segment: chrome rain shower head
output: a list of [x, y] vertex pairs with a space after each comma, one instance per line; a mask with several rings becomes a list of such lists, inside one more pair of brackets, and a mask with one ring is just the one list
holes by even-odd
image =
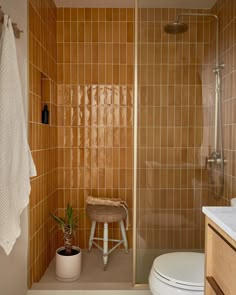
[[170, 23], [164, 26], [164, 31], [169, 34], [177, 34], [186, 32], [188, 29], [188, 25], [184, 23], [178, 21], [178, 20], [174, 21], [176, 22]]

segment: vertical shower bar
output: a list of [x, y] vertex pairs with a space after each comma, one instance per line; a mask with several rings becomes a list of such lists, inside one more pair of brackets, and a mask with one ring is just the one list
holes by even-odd
[[218, 18], [215, 14], [214, 16], [216, 19], [216, 42], [215, 46], [216, 54], [215, 52], [216, 58], [216, 67], [214, 73], [215, 71], [215, 80], [216, 78], [215, 87], [216, 87], [215, 92], [215, 130], [214, 146], [215, 152], [218, 152], [218, 123], [219, 111], [220, 93], [220, 87], [221, 89], [220, 80], [220, 74], [219, 55], [219, 23]]
[[134, 133], [133, 140], [134, 138], [134, 143], [133, 170], [134, 168], [133, 175], [133, 285], [137, 284], [136, 283], [136, 263], [137, 239], [137, 235], [136, 231], [137, 225], [137, 152], [138, 136], [137, 131], [138, 133], [138, 0], [135, 0], [135, 44], [134, 48], [135, 52], [134, 63], [134, 111]]
[[214, 71], [215, 75], [215, 81], [216, 79], [215, 86], [215, 117], [214, 140], [214, 151], [217, 152], [218, 152], [218, 123], [219, 105], [219, 99], [220, 85], [219, 78], [219, 70], [217, 67]]
[[214, 72], [215, 74], [215, 116], [214, 137], [214, 152], [216, 153], [220, 152], [218, 150], [218, 136], [219, 120], [218, 122], [219, 116], [219, 111], [220, 91], [221, 85], [219, 75], [220, 77], [220, 73], [221, 67], [219, 64], [219, 23], [218, 16], [214, 14], [210, 14], [190, 13], [182, 13], [177, 16], [177, 22], [179, 22], [181, 17], [186, 16], [199, 16], [204, 17], [208, 16], [210, 17], [214, 17], [216, 21], [216, 32], [215, 39], [216, 37], [215, 44], [215, 57], [216, 59]]

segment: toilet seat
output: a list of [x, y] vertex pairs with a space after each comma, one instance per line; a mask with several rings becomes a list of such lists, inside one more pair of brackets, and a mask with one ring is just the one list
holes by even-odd
[[177, 252], [173, 253], [164, 254], [158, 257], [154, 260], [153, 267], [155, 277], [157, 278], [166, 284], [173, 286], [173, 287], [195, 291], [204, 291], [204, 253], [182, 252]]

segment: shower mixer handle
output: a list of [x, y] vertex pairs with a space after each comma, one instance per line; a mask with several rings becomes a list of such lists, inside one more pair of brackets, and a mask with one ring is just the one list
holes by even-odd
[[207, 169], [208, 165], [217, 164], [218, 164], [218, 165], [222, 163], [223, 160], [224, 164], [227, 162], [224, 158], [222, 158], [221, 154], [217, 152], [212, 152], [209, 157], [206, 157], [205, 165], [205, 169]]
[[206, 157], [205, 162], [205, 169], [207, 169], [208, 165], [213, 165], [211, 164], [215, 163], [215, 160], [209, 157]]

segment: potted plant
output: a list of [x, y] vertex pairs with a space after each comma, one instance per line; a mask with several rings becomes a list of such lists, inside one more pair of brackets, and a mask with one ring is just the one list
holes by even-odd
[[75, 216], [72, 208], [70, 204], [68, 204], [66, 209], [64, 218], [51, 214], [53, 218], [57, 223], [59, 227], [64, 233], [64, 247], [61, 247], [56, 250], [56, 278], [61, 281], [68, 282], [76, 280], [80, 277], [81, 267], [81, 249], [78, 247], [72, 245], [72, 237], [78, 227], [79, 216]]

